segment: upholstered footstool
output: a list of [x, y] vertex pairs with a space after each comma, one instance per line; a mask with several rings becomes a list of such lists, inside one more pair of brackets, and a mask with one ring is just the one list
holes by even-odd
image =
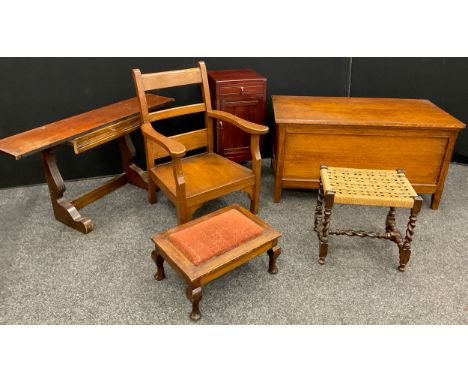
[[282, 253], [277, 241], [281, 234], [250, 212], [238, 205], [233, 205], [151, 237], [156, 247], [151, 255], [157, 266], [157, 270], [154, 276], [156, 280], [163, 280], [165, 276], [163, 264], [165, 260], [185, 279], [188, 285], [186, 292], [187, 297], [192, 303], [191, 319], [195, 321], [201, 318], [199, 305], [202, 295], [202, 286], [259, 255], [266, 252], [269, 257], [268, 271], [272, 274], [277, 273], [276, 258]]
[[[399, 249], [400, 263], [398, 269], [403, 272], [405, 270], [411, 254], [411, 244], [413, 239], [417, 216], [422, 206], [422, 199], [415, 191], [402, 170], [375, 170], [329, 167], [322, 165], [320, 172], [321, 179], [318, 194], [315, 216], [314, 228], [317, 233], [320, 245], [319, 263], [324, 265], [328, 250], [328, 241], [329, 235], [342, 235], [386, 239], [395, 242]], [[378, 206], [391, 207], [386, 218], [384, 232], [372, 232], [349, 230], [330, 230], [330, 223], [333, 204], [345, 204]], [[403, 236], [397, 228], [395, 223], [396, 207], [411, 209], [405, 235]]]

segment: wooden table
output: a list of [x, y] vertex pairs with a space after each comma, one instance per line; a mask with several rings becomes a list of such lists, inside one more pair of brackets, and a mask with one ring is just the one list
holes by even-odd
[[[65, 224], [84, 233], [89, 233], [93, 228], [92, 220], [81, 216], [78, 210], [120, 187], [127, 183], [143, 188], [147, 188], [146, 173], [133, 162], [135, 155], [135, 150], [129, 134], [140, 128], [140, 116], [137, 98], [131, 98], [50, 124], [17, 134], [0, 140], [0, 151], [10, 155], [16, 160], [40, 151], [45, 176], [48, 186], [55, 218]], [[54, 153], [56, 148], [59, 144], [66, 143], [73, 146], [76, 155], [117, 138], [119, 139], [123, 171], [124, 172], [101, 186], [70, 201], [64, 197], [65, 185], [57, 165]], [[174, 99], [148, 94], [147, 98], [148, 106], [153, 109], [163, 107]]]
[[418, 193], [432, 194], [431, 208], [438, 209], [448, 168], [452, 155], [455, 142], [459, 132], [465, 125], [427, 100], [407, 99], [324, 97], [287, 96], [272, 96], [276, 126], [273, 165], [275, 176], [274, 202], [279, 202], [283, 188], [298, 188], [319, 189], [320, 164], [338, 167], [380, 169], [393, 169], [402, 168]]

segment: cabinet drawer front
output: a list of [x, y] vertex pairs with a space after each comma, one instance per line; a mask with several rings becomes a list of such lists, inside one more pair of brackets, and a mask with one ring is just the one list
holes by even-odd
[[219, 88], [220, 95], [234, 95], [255, 94], [263, 94], [264, 92], [264, 85], [260, 84], [256, 85], [247, 85], [223, 86]]

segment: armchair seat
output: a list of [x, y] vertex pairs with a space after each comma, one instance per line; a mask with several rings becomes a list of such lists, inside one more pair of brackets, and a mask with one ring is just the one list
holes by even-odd
[[[193, 203], [201, 203], [216, 198], [220, 194], [210, 195], [210, 191], [215, 191], [223, 188], [227, 193], [242, 189], [243, 187], [247, 188], [255, 183], [255, 177], [251, 170], [219, 155], [214, 153], [205, 153], [184, 158], [181, 159], [182, 168], [185, 178], [186, 195], [187, 199], [193, 199]], [[171, 199], [176, 200], [176, 185], [173, 172], [173, 167], [172, 163], [167, 163], [151, 168], [150, 175], [154, 180], [157, 186], [165, 191]]]

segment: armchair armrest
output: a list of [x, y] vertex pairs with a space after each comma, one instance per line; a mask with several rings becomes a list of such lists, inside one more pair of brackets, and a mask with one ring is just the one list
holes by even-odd
[[144, 123], [141, 127], [142, 132], [144, 136], [157, 144], [167, 151], [172, 157], [184, 157], [186, 153], [186, 149], [184, 145], [161, 134], [154, 130], [150, 123]]
[[211, 118], [215, 119], [219, 119], [223, 121], [228, 122], [234, 125], [244, 131], [251, 134], [262, 135], [266, 134], [269, 130], [268, 127], [251, 122], [247, 121], [232, 114], [227, 112], [216, 110], [207, 111], [207, 115]]

